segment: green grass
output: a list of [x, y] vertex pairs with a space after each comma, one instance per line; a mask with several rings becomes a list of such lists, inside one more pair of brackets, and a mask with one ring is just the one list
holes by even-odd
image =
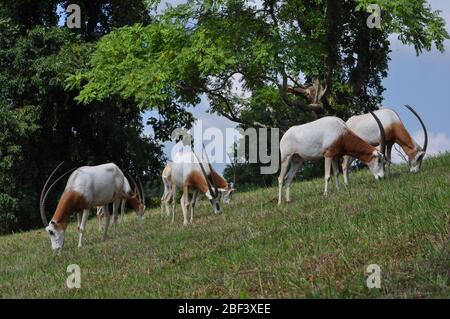
[[[64, 250], [59, 254], [52, 254], [50, 242], [43, 230], [33, 231], [0, 237], [0, 293], [3, 298], [43, 297], [74, 298], [120, 297], [155, 298], [261, 298], [322, 298], [326, 297], [361, 298], [423, 298], [450, 297], [450, 154], [426, 159], [419, 174], [410, 174], [406, 166], [396, 166], [390, 179], [376, 182], [367, 170], [351, 174], [350, 188], [336, 191], [332, 184], [327, 197], [323, 197], [323, 179], [305, 182], [298, 181], [292, 185], [293, 203], [276, 206], [276, 187], [236, 194], [231, 204], [223, 206], [223, 215], [213, 215], [208, 203], [202, 201], [192, 226], [182, 227], [181, 207], [177, 204], [176, 221], [172, 226], [168, 217], [160, 214], [159, 209], [149, 211], [143, 223], [139, 222], [134, 214], [127, 215], [124, 223], [119, 225], [116, 233], [111, 231], [109, 239], [103, 243], [94, 219], [89, 221], [85, 246], [77, 249], [77, 235], [74, 222], [68, 226]], [[381, 289], [367, 289], [365, 268], [374, 263], [381, 267]], [[67, 266], [74, 263], [81, 267], [81, 289], [66, 288]]]

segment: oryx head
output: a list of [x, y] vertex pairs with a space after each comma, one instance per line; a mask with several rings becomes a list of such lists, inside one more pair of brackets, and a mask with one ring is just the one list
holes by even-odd
[[146, 207], [145, 204], [145, 198], [144, 189], [141, 181], [139, 177], [137, 178], [138, 182], [137, 184], [134, 179], [129, 175], [128, 176], [133, 183], [134, 187], [134, 190], [132, 195], [128, 200], [135, 211], [138, 217], [142, 220], [144, 219], [144, 215]]
[[420, 169], [423, 159], [425, 156], [427, 148], [428, 142], [428, 136], [426, 127], [420, 116], [418, 114], [411, 106], [407, 105], [404, 106], [409, 109], [418, 119], [423, 129], [424, 133], [424, 143], [422, 147], [418, 146], [416, 147], [416, 151], [413, 157], [409, 159], [410, 172], [415, 173], [417, 173]]
[[377, 116], [370, 110], [368, 110], [375, 120], [376, 121], [380, 131], [380, 135], [381, 139], [380, 144], [380, 151], [376, 150], [373, 151], [373, 156], [371, 160], [367, 164], [375, 179], [379, 180], [384, 178], [385, 164], [388, 162], [386, 158], [386, 138], [385, 131], [381, 122]]
[[233, 193], [237, 190], [236, 189], [233, 182], [228, 183], [228, 188], [221, 188], [217, 189], [222, 193], [223, 202], [226, 204], [230, 204], [229, 203], [232, 198]]
[[45, 229], [49, 236], [51, 241], [52, 249], [54, 250], [61, 249], [64, 244], [64, 237], [66, 226], [66, 224], [58, 224], [55, 220], [51, 220], [49, 224], [46, 217], [45, 208], [45, 203], [48, 195], [57, 182], [61, 180], [65, 176], [73, 171], [75, 169], [72, 169], [66, 172], [53, 182], [53, 184], [47, 189], [48, 184], [53, 176], [56, 172], [61, 166], [65, 162], [61, 162], [53, 171], [46, 181], [40, 195], [40, 210], [41, 218], [43, 222]]
[[48, 226], [45, 228], [50, 237], [51, 241], [52, 248], [53, 250], [57, 250], [62, 248], [64, 244], [65, 230], [62, 226], [63, 225], [59, 225], [53, 220], [51, 220]]

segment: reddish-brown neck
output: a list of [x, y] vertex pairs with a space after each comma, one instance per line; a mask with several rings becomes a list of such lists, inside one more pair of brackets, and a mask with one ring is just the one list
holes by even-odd
[[56, 222], [58, 226], [65, 230], [71, 214], [76, 211], [81, 211], [88, 208], [86, 200], [83, 195], [77, 192], [73, 191], [65, 191], [62, 195], [58, 204], [55, 212], [52, 219]]
[[399, 123], [395, 123], [390, 126], [386, 129], [386, 136], [387, 144], [392, 144], [396, 143], [400, 145], [409, 158], [414, 159], [417, 153], [417, 149], [416, 144], [409, 133], [401, 122]]
[[225, 179], [213, 170], [211, 172], [212, 181], [213, 180], [217, 188], [228, 188], [228, 184]]
[[188, 175], [184, 183], [184, 186], [191, 187], [195, 188], [204, 193], [208, 192], [209, 189], [203, 174], [197, 171], [194, 171]]
[[366, 163], [370, 162], [373, 157], [373, 153], [376, 149], [364, 141], [354, 133], [351, 130], [347, 129], [341, 136], [324, 154], [325, 157], [333, 157], [345, 155], [349, 155], [359, 159]]
[[129, 198], [128, 197], [128, 201], [132, 207], [136, 212], [139, 212], [141, 207], [141, 202], [142, 201], [138, 200], [137, 196], [133, 196]]

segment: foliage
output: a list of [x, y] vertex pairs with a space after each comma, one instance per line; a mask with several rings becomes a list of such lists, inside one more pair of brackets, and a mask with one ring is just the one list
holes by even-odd
[[[152, 184], [151, 180], [157, 178], [164, 161], [161, 142], [170, 132], [158, 118], [153, 118], [154, 135], [144, 134], [144, 124], [140, 110], [132, 100], [113, 96], [84, 105], [79, 105], [73, 98], [79, 94], [77, 87], [67, 87], [66, 79], [88, 68], [89, 58], [94, 48], [94, 40], [111, 28], [126, 23], [141, 22], [134, 13], [126, 17], [117, 11], [120, 7], [111, 6], [110, 11], [101, 10], [102, 17], [107, 11], [112, 19], [98, 17], [92, 20], [108, 23], [94, 30], [94, 34], [82, 30], [74, 31], [57, 26], [56, 5], [41, 15], [39, 10], [27, 19], [21, 13], [22, 7], [27, 7], [28, 1], [19, 1], [15, 3], [0, 4], [0, 92], [2, 129], [8, 127], [0, 138], [0, 195], [0, 233], [27, 229], [41, 225], [38, 211], [39, 193], [45, 179], [59, 162], [66, 161], [63, 169], [83, 165], [94, 165], [113, 161], [130, 174], [143, 176], [144, 184]], [[50, 196], [48, 206], [51, 210], [56, 204], [56, 197], [63, 185], [62, 181], [60, 186]], [[130, 9], [136, 5], [142, 1], [130, 1]], [[171, 125], [178, 123], [175, 117]], [[86, 1], [86, 6], [95, 3]], [[48, 17], [51, 11], [55, 18]], [[189, 116], [185, 121], [189, 123]]]
[[[84, 102], [102, 99], [112, 94], [134, 99], [144, 109], [164, 109], [165, 105], [175, 104], [184, 107], [197, 104], [202, 95], [208, 96], [211, 110], [244, 126], [264, 126], [280, 125], [281, 130], [326, 114], [334, 114], [344, 118], [360, 110], [363, 104], [374, 108], [382, 99], [382, 78], [388, 74], [389, 34], [398, 33], [403, 43], [414, 46], [418, 54], [424, 50], [431, 50], [433, 43], [439, 50], [443, 50], [443, 41], [449, 37], [442, 18], [421, 0], [376, 1], [383, 10], [382, 29], [370, 29], [365, 25], [369, 14], [365, 11], [368, 1], [264, 1], [258, 6], [242, 0], [199, 1], [191, 0], [184, 4], [168, 10], [150, 25], [135, 25], [122, 28], [101, 39], [91, 60], [92, 66], [82, 77], [87, 81], [77, 99]], [[261, 116], [261, 102], [266, 105], [273, 102], [272, 111]], [[238, 94], [233, 89], [236, 85], [240, 88]], [[353, 106], [354, 99], [360, 103]]]
[[[293, 125], [305, 123], [325, 115], [335, 115], [345, 119], [367, 107], [374, 109], [381, 103], [383, 92], [382, 79], [387, 76], [389, 56], [389, 35], [396, 33], [404, 44], [413, 46], [418, 54], [435, 46], [442, 52], [444, 40], [449, 38], [443, 18], [422, 0], [370, 1], [285, 1], [265, 0], [259, 5], [243, 0], [191, 1], [168, 10], [150, 25], [144, 26], [139, 24], [122, 28], [113, 32], [99, 41], [91, 60], [92, 67], [81, 75], [78, 82], [86, 81], [77, 99], [85, 103], [103, 99], [113, 94], [132, 99], [143, 109], [156, 109], [163, 113], [167, 105], [175, 106], [179, 113], [188, 106], [194, 106], [206, 95], [210, 105], [210, 111], [226, 117], [243, 127], [278, 127], [282, 132]], [[380, 5], [382, 12], [382, 29], [368, 29], [366, 7], [373, 3]], [[257, 177], [259, 165], [251, 165], [246, 169], [252, 181], [265, 184], [271, 179]]]

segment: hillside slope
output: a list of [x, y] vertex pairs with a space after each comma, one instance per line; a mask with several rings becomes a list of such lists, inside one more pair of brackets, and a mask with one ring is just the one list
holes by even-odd
[[[231, 204], [225, 205], [221, 215], [213, 215], [208, 203], [202, 201], [192, 226], [183, 227], [181, 210], [178, 202], [175, 225], [170, 224], [170, 219], [156, 210], [148, 211], [145, 221], [139, 222], [134, 214], [127, 215], [124, 223], [119, 225], [115, 234], [112, 230], [106, 242], [102, 242], [94, 218], [88, 224], [85, 248], [77, 248], [76, 223], [69, 224], [64, 248], [61, 254], [53, 254], [50, 249], [50, 242], [43, 230], [29, 232], [0, 237], [0, 297], [58, 297], [63, 298], [94, 297], [135, 297], [139, 298], [194, 297], [230, 297], [237, 298], [256, 297], [345, 297], [450, 297], [450, 154], [425, 160], [421, 172], [415, 175], [409, 173], [406, 166], [394, 167], [390, 180], [376, 182], [367, 170], [351, 174], [351, 187], [336, 192], [333, 182], [327, 198], [323, 196], [323, 179], [305, 182], [297, 181], [292, 188], [293, 203], [276, 206], [276, 187], [236, 194]], [[368, 264], [378, 264], [381, 268], [381, 289], [367, 289], [365, 271]], [[68, 289], [66, 285], [68, 264], [78, 264], [81, 269], [81, 289]]]

